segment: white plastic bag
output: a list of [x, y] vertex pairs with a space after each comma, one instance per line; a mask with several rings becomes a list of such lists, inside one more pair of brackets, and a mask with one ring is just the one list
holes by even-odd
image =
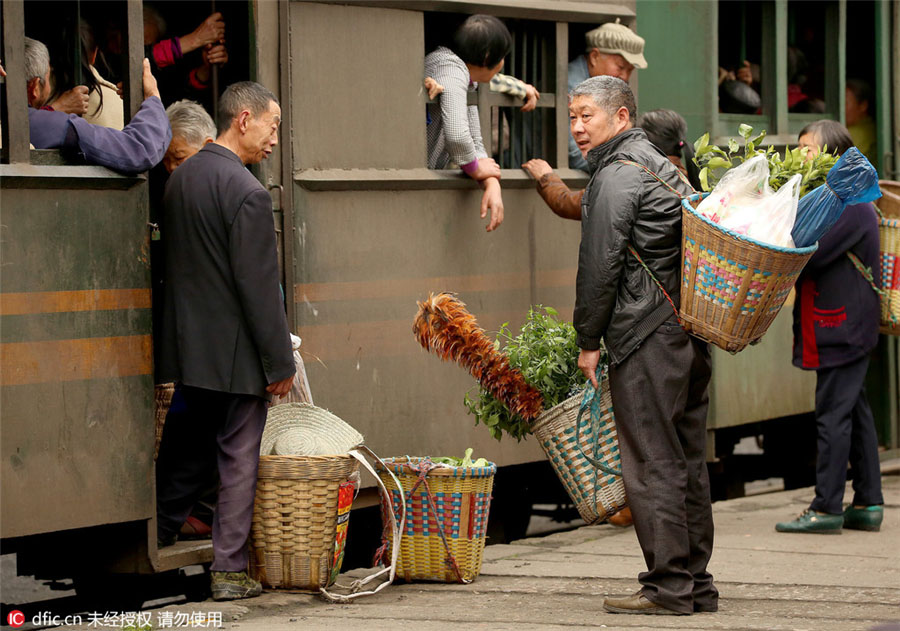
[[797, 174], [778, 190], [760, 198], [754, 206], [744, 206], [730, 213], [728, 217], [719, 224], [724, 227], [762, 242], [781, 247], [794, 247], [791, 232], [796, 216], [799, 198], [799, 192], [802, 176]]
[[291, 389], [288, 393], [282, 396], [273, 398], [272, 405], [287, 403], [306, 403], [313, 404], [313, 401], [305, 369], [305, 364], [300, 354], [301, 338], [291, 334], [293, 352], [295, 367], [295, 373]]
[[696, 208], [699, 213], [727, 229], [765, 243], [781, 247], [795, 247], [791, 235], [798, 208], [800, 185], [802, 178], [799, 174], [794, 176], [775, 193], [768, 184], [769, 173], [768, 160], [764, 155], [759, 155], [727, 172], [707, 198]]
[[755, 207], [762, 198], [773, 193], [768, 184], [769, 173], [768, 162], [764, 155], [759, 155], [726, 172], [714, 189], [696, 208], [699, 213], [712, 221], [720, 224], [732, 214], [746, 207]]

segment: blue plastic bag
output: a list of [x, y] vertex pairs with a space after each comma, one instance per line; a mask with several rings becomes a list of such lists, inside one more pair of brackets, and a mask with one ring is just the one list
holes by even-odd
[[878, 175], [875, 169], [857, 148], [852, 147], [844, 152], [826, 176], [826, 184], [818, 187], [800, 199], [792, 235], [796, 247], [800, 248], [814, 244], [836, 223], [846, 206], [874, 201], [882, 196], [878, 183]]

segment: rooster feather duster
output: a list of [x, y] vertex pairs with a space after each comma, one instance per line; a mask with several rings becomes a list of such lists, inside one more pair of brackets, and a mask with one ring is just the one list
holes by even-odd
[[540, 392], [526, 382], [521, 372], [510, 366], [508, 359], [504, 354], [495, 349], [494, 343], [478, 325], [473, 315], [467, 311], [465, 304], [453, 294], [446, 293], [431, 294], [427, 300], [418, 302], [419, 309], [414, 321], [413, 332], [423, 348], [436, 354], [442, 359], [456, 361], [469, 371], [478, 382], [513, 413], [529, 421], [535, 419], [543, 410], [543, 398]]

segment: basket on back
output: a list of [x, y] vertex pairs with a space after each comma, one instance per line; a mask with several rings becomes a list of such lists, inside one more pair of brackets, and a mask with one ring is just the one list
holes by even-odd
[[879, 182], [883, 196], [875, 203], [881, 214], [879, 218], [881, 277], [881, 332], [886, 334], [900, 335], [900, 182], [883, 180]]
[[786, 248], [769, 245], [724, 228], [700, 215], [692, 205], [701, 199], [696, 195], [682, 201], [682, 274], [680, 316], [686, 331], [727, 351], [735, 353], [760, 340], [774, 320], [783, 305], [803, 268], [816, 249], [817, 245], [800, 248]]

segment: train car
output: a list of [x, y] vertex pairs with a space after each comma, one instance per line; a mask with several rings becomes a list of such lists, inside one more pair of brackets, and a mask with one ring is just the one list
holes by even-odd
[[[585, 173], [567, 168], [566, 64], [583, 50], [584, 33], [602, 23], [619, 19], [646, 38], [649, 67], [634, 74], [640, 110], [665, 107], [684, 113], [693, 137], [709, 130], [717, 140], [727, 136], [739, 119], [718, 111], [715, 62], [736, 3], [421, 0], [280, 2], [254, 1], [157, 3], [172, 29], [191, 27], [214, 9], [226, 14], [230, 62], [217, 77], [220, 89], [230, 81], [252, 78], [272, 89], [282, 102], [282, 142], [270, 160], [253, 171], [272, 194], [288, 317], [294, 332], [301, 336], [313, 398], [365, 434], [367, 444], [380, 455], [460, 455], [469, 447], [500, 465], [492, 517], [506, 522], [505, 538], [521, 535], [534, 501], [565, 501], [535, 441], [495, 441], [464, 412], [463, 395], [474, 386], [467, 373], [424, 352], [410, 331], [417, 301], [432, 291], [456, 291], [489, 332], [508, 321], [515, 330], [535, 303], [569, 314], [573, 308], [579, 225], [556, 217], [544, 205], [519, 165], [531, 156], [547, 159], [573, 188], [586, 185]], [[46, 3], [3, 1], [3, 157], [0, 169], [2, 208], [0, 263], [2, 552], [18, 552], [20, 573], [52, 578], [102, 571], [149, 574], [211, 560], [210, 545], [185, 542], [157, 551], [155, 535], [150, 192], [147, 176], [126, 177], [104, 168], [71, 163], [56, 151], [29, 151], [22, 55], [23, 35], [38, 36], [89, 9], [89, 2], [56, 3], [57, 11], [40, 10]], [[504, 18], [515, 40], [505, 71], [535, 85], [543, 95], [535, 112], [522, 114], [515, 99], [480, 88], [477, 95], [484, 139], [501, 164], [506, 220], [490, 234], [478, 216], [480, 190], [459, 172], [427, 169], [423, 58], [446, 25], [478, 11]], [[714, 353], [709, 460], [722, 471], [737, 438], [764, 433], [782, 461], [799, 461], [797, 423], [813, 410], [814, 378], [790, 365], [790, 312], [786, 307], [762, 343], [736, 356]], [[824, 47], [828, 115], [840, 120], [846, 64], [864, 47], [875, 61], [882, 174], [895, 179], [898, 6], [868, 2], [876, 35], [859, 42], [851, 32], [857, 11], [836, 0], [820, 4], [829, 36]], [[762, 11], [758, 48], [766, 84], [764, 108], [753, 122], [769, 127], [775, 142], [791, 145], [802, 121], [785, 110], [785, 57], [796, 2], [746, 3], [748, 12]], [[897, 455], [897, 340], [885, 338], [872, 369], [871, 391], [886, 455]], [[141, 99], [142, 4], [123, 0], [103, 5], [125, 27], [121, 64], [128, 113], [135, 112]], [[374, 505], [375, 492], [365, 491], [358, 506]], [[215, 109], [215, 93], [207, 93], [203, 103]], [[749, 15], [742, 31], [756, 24]]]

